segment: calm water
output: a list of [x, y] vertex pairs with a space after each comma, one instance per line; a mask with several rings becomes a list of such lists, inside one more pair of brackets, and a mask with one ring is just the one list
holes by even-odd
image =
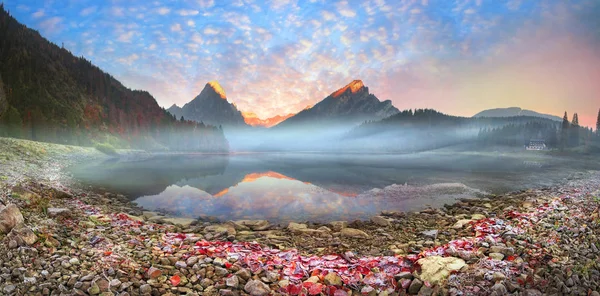
[[[302, 153], [284, 154], [265, 154], [207, 155], [184, 155], [156, 156], [141, 160], [117, 160], [88, 164], [71, 168], [71, 172], [83, 183], [126, 194], [141, 206], [149, 210], [158, 210], [173, 215], [187, 217], [212, 217], [221, 220], [254, 219], [266, 219], [272, 221], [320, 221], [365, 219], [384, 210], [395, 210], [404, 211], [421, 209], [427, 205], [440, 206], [462, 197], [476, 197], [479, 191], [494, 193], [500, 193], [522, 189], [552, 185], [574, 172], [585, 168], [585, 163], [577, 164], [571, 160], [541, 158], [533, 154], [517, 156], [425, 153], [414, 155], [330, 155]], [[373, 188], [383, 188], [393, 184], [409, 185], [396, 190], [374, 192]], [[434, 189], [422, 186], [442, 183], [456, 183], [465, 184]]]

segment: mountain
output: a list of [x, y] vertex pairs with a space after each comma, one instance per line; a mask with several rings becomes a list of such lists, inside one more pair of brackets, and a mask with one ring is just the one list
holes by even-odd
[[247, 126], [241, 113], [237, 108], [235, 104], [228, 102], [225, 92], [221, 85], [216, 81], [212, 81], [207, 83], [202, 91], [193, 100], [186, 104], [181, 108], [175, 105], [171, 106], [167, 111], [179, 118], [182, 116], [187, 120], [191, 120], [217, 126], [230, 127], [240, 127]]
[[7, 99], [8, 108], [0, 123], [0, 135], [24, 138], [40, 141], [79, 145], [92, 145], [98, 142], [108, 143], [120, 147], [131, 147], [147, 149], [182, 149], [198, 151], [223, 151], [228, 149], [228, 144], [221, 129], [214, 127], [179, 121], [158, 105], [155, 99], [147, 91], [131, 90], [84, 58], [76, 57], [67, 50], [52, 43], [35, 31], [21, 24], [7, 12], [0, 3], [0, 74]]
[[257, 127], [264, 127], [269, 128], [276, 125], [285, 120], [295, 115], [296, 114], [292, 113], [285, 115], [277, 115], [273, 117], [265, 119], [258, 118], [257, 114], [250, 112], [242, 112], [244, 119], [245, 123], [251, 126]]
[[324, 123], [339, 123], [344, 125], [357, 124], [367, 120], [378, 120], [389, 116], [398, 113], [398, 109], [393, 106], [390, 100], [381, 101], [374, 95], [370, 93], [368, 87], [365, 86], [361, 80], [355, 80], [334, 92], [324, 99], [310, 108], [304, 110], [282, 122], [276, 127], [288, 127], [300, 125], [307, 125], [320, 126]]
[[473, 116], [474, 117], [507, 117], [524, 116], [528, 116], [544, 118], [556, 121], [562, 121], [562, 118], [554, 115], [544, 114], [529, 110], [518, 108], [520, 107], [512, 107], [508, 108], [500, 108], [485, 110], [478, 113]]

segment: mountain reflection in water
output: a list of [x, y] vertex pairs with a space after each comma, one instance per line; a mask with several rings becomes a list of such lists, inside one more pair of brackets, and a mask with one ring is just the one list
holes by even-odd
[[320, 220], [324, 217], [333, 218], [358, 219], [379, 210], [376, 204], [368, 200], [349, 197], [321, 188], [310, 183], [300, 181], [273, 171], [247, 174], [240, 182], [213, 195], [195, 187], [173, 185], [168, 187], [162, 192], [156, 195], [142, 196], [134, 201], [142, 207], [150, 209], [163, 209], [174, 215], [188, 217], [211, 216], [220, 220], [241, 219], [261, 219], [286, 221], [291, 220]]
[[[408, 155], [340, 155], [305, 153], [257, 153], [229, 155], [154, 155], [145, 159], [124, 159], [88, 164], [70, 168], [75, 178], [85, 184], [127, 195], [145, 209], [163, 211], [173, 215], [189, 217], [212, 216], [222, 220], [251, 219], [265, 219], [273, 221], [322, 221], [367, 219], [383, 210], [402, 211], [419, 210], [429, 205], [438, 207], [462, 197], [475, 197], [477, 192], [501, 193], [535, 187], [552, 186], [586, 165], [554, 158], [512, 156], [451, 153], [423, 153]], [[409, 184], [404, 187], [392, 184]]]

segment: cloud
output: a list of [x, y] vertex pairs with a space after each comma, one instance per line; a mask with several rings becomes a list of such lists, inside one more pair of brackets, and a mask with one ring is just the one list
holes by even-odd
[[119, 34], [119, 36], [117, 37], [117, 41], [126, 43], [130, 43], [132, 38], [133, 38], [136, 32], [134, 31], [129, 31]]
[[326, 11], [322, 11], [323, 18], [327, 21], [335, 20], [335, 15], [333, 13]]
[[45, 34], [57, 34], [62, 28], [62, 20], [64, 20], [60, 17], [52, 17], [45, 20], [40, 23], [42, 30]]
[[44, 16], [45, 14], [44, 10], [42, 9], [40, 9], [38, 10], [32, 14], [32, 17], [35, 18], [39, 18]]
[[214, 0], [199, 0], [198, 3], [201, 8], [209, 8], [214, 6]]
[[194, 27], [195, 26], [195, 22], [193, 20], [189, 20], [185, 23], [190, 27]]
[[182, 28], [180, 24], [176, 23], [176, 24], [171, 25], [170, 30], [173, 32], [181, 32], [182, 30]]
[[161, 15], [165, 15], [170, 13], [171, 9], [167, 7], [161, 7], [157, 9], [156, 8], [156, 12]]
[[111, 10], [110, 9], [112, 15], [116, 17], [123, 17], [124, 15], [124, 8], [122, 7], [112, 7]]
[[87, 16], [91, 14], [96, 12], [97, 10], [97, 6], [90, 6], [92, 7], [88, 7], [80, 11], [80, 15], [83, 16]]
[[351, 18], [356, 16], [356, 12], [349, 7], [347, 1], [341, 1], [336, 4], [339, 14], [345, 17]]
[[215, 35], [219, 34], [219, 31], [218, 30], [211, 27], [208, 27], [203, 30], [203, 31], [205, 35]]
[[135, 61], [139, 59], [139, 56], [135, 53], [128, 56], [120, 58], [117, 61], [123, 64], [125, 64], [129, 66], [131, 66]]
[[194, 16], [199, 14], [199, 11], [197, 10], [189, 10], [181, 9], [183, 10], [179, 10], [178, 13], [181, 16]]

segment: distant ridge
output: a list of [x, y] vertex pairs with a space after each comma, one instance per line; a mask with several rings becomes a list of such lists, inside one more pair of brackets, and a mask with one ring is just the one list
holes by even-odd
[[507, 108], [502, 108], [490, 109], [482, 111], [474, 115], [475, 118], [480, 117], [505, 117], [524, 116], [528, 116], [544, 118], [556, 121], [562, 121], [562, 118], [557, 116], [546, 114], [539, 113], [534, 111], [524, 109], [517, 107], [511, 107]]

